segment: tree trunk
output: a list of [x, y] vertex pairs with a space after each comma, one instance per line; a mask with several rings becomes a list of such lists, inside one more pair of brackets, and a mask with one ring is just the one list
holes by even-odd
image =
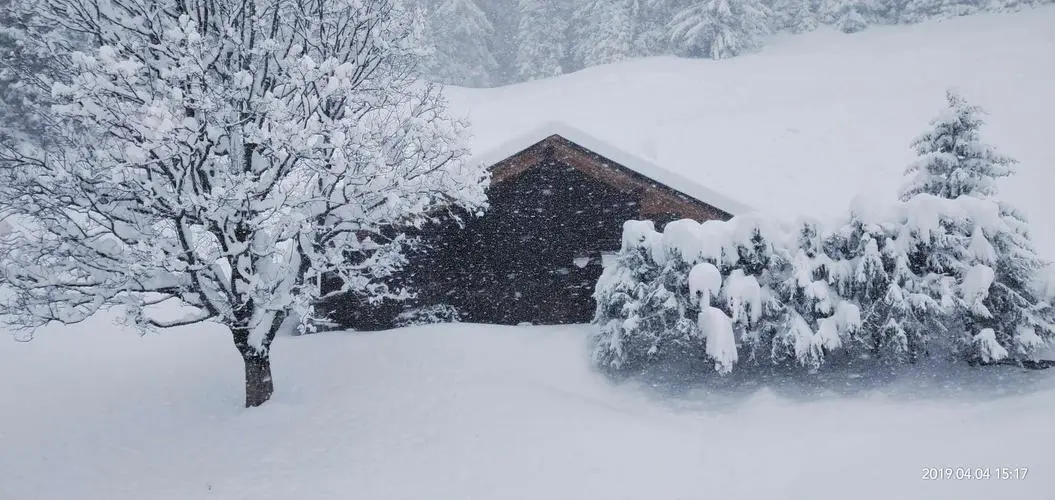
[[267, 331], [259, 346], [252, 345], [250, 341], [250, 328], [241, 325], [246, 325], [251, 314], [245, 311], [251, 311], [252, 301], [247, 301], [243, 308], [235, 311], [236, 317], [240, 320], [237, 327], [231, 327], [231, 331], [235, 345], [242, 357], [245, 365], [246, 408], [258, 407], [268, 401], [272, 396], [274, 389], [269, 355], [271, 343], [287, 314], [284, 310], [275, 314]]
[[246, 397], [245, 404], [247, 408], [258, 407], [270, 399], [274, 390], [269, 355], [266, 351], [262, 354], [251, 348], [240, 349], [245, 365], [245, 377]]

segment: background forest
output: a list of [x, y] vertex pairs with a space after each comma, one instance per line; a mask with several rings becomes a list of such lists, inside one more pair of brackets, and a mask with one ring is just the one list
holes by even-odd
[[907, 24], [990, 11], [1010, 11], [1051, 2], [1043, 0], [409, 0], [418, 11], [420, 33], [428, 43], [427, 66], [430, 73], [445, 83], [476, 87], [489, 87], [552, 76], [633, 57], [671, 54], [688, 57], [727, 58], [760, 48], [769, 34], [784, 32], [802, 33], [827, 24], [847, 33], [859, 32], [871, 25]]

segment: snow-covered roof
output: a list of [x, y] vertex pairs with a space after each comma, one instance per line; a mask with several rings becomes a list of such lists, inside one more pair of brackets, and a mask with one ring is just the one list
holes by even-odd
[[531, 130], [481, 154], [474, 156], [473, 162], [489, 165], [494, 165], [552, 136], [556, 135], [650, 179], [734, 216], [753, 211], [751, 207], [663, 168], [648, 160], [632, 154], [614, 146], [564, 122], [552, 121], [543, 124]]

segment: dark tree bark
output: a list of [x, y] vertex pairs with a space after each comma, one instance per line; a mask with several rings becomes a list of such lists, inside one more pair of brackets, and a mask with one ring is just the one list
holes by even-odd
[[274, 391], [274, 387], [270, 362], [270, 346], [279, 328], [286, 316], [285, 312], [276, 314], [260, 347], [250, 345], [249, 341], [250, 333], [249, 329], [243, 327], [231, 329], [235, 345], [243, 359], [245, 368], [245, 381], [246, 395], [245, 404], [247, 408], [259, 407], [270, 399]]
[[247, 349], [239, 348], [245, 364], [245, 381], [246, 395], [245, 404], [247, 408], [258, 407], [269, 400], [274, 391], [269, 354], [268, 352], [259, 353], [256, 349]]

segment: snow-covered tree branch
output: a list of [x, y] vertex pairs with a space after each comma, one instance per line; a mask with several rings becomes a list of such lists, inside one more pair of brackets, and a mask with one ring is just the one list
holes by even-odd
[[[124, 0], [46, 0], [26, 5], [40, 25], [26, 26], [24, 35], [53, 50], [70, 68], [61, 78], [43, 78], [55, 100], [51, 132], [62, 139], [62, 148], [5, 147], [0, 153], [0, 205], [15, 230], [4, 239], [4, 276], [16, 293], [3, 310], [20, 326], [31, 328], [53, 321], [76, 323], [108, 306], [122, 305], [140, 328], [174, 327], [212, 320], [228, 326], [246, 363], [247, 406], [263, 404], [272, 392], [268, 349], [281, 323], [290, 315], [309, 321], [324, 278], [339, 277], [342, 291], [385, 296], [400, 295], [377, 282], [400, 266], [406, 238], [388, 236], [392, 227], [418, 223], [445, 206], [478, 207], [484, 203], [484, 169], [465, 163], [464, 125], [448, 116], [440, 88], [416, 80], [416, 43], [409, 16], [389, 0], [170, 0], [151, 2]], [[180, 319], [159, 319], [158, 308], [171, 301], [192, 311]], [[90, 39], [90, 50], [79, 50], [73, 39]]]

